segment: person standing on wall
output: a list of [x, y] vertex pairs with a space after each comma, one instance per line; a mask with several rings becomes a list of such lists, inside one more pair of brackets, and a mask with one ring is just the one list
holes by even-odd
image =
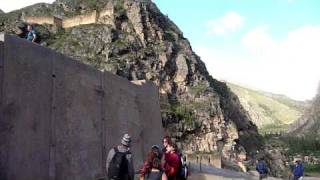
[[106, 166], [107, 174], [109, 180], [134, 180], [134, 171], [132, 154], [130, 150], [131, 144], [131, 138], [128, 134], [124, 134], [124, 135], [121, 141], [121, 144], [116, 147], [112, 148], [109, 152], [107, 158]]
[[37, 37], [36, 33], [32, 26], [30, 25], [28, 25], [27, 28], [28, 31], [27, 38], [26, 38], [28, 41], [35, 42], [35, 41]]

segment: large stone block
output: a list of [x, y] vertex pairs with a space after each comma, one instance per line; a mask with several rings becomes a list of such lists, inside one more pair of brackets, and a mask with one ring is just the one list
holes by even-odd
[[159, 108], [160, 107], [158, 89], [153, 82], [147, 81], [141, 80], [143, 81], [138, 81], [132, 82], [138, 85], [136, 90], [137, 94], [137, 103], [139, 108], [141, 125], [142, 132], [141, 136], [143, 140], [143, 144], [142, 150], [145, 158], [152, 145], [157, 145], [162, 146], [162, 139], [164, 134], [162, 126], [161, 116]]
[[103, 93], [101, 87], [101, 72], [78, 62], [57, 54], [54, 58], [54, 93], [53, 97], [54, 103], [54, 117], [55, 123], [54, 127], [55, 135], [56, 152], [55, 163], [55, 173], [56, 179], [81, 180], [87, 180], [102, 174], [102, 113], [101, 113]]
[[5, 132], [7, 132], [1, 129], [4, 127], [4, 124], [2, 124], [3, 115], [2, 110], [3, 112], [2, 104], [3, 100], [2, 99], [2, 91], [3, 73], [3, 69], [4, 51], [4, 44], [3, 40], [0, 34], [0, 136], [3, 138], [0, 138], [0, 179], [3, 179], [7, 176], [4, 174], [6, 171], [6, 156], [4, 156], [4, 154], [6, 155], [6, 136]]
[[136, 171], [153, 144], [160, 144], [162, 136], [161, 120], [157, 86], [149, 82], [141, 81], [132, 83], [125, 79], [107, 72], [102, 72], [80, 63], [44, 47], [13, 36], [0, 35], [0, 166], [0, 180], [40, 180], [44, 179], [61, 180], [69, 179], [84, 180], [91, 179], [105, 175], [106, 156], [109, 149], [119, 144], [124, 132], [132, 136], [132, 149]]
[[5, 167], [5, 172], [0, 172], [3, 174], [2, 179], [15, 180], [40, 180], [48, 178], [49, 157], [51, 102], [52, 83], [51, 78], [53, 51], [41, 47], [35, 44], [10, 36], [4, 36], [3, 59], [3, 73], [2, 92], [3, 96], [1, 100], [2, 108], [0, 123], [1, 125], [1, 139], [0, 152], [1, 160], [5, 161], [0, 163]]

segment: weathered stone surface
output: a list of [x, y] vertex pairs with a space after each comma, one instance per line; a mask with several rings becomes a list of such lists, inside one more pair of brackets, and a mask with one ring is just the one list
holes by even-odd
[[[5, 139], [6, 137], [4, 127], [2, 123], [1, 122], [0, 120], [1, 125], [0, 128], [0, 134], [2, 138], [1, 137], [0, 144], [0, 154], [5, 154], [5, 156], [0, 156], [0, 179], [5, 179], [3, 178], [7, 175], [5, 173], [6, 169], [6, 165], [7, 159], [6, 161], [7, 153], [6, 149], [7, 143]], [[4, 47], [3, 38], [4, 38], [1, 33], [0, 36], [0, 119], [3, 119], [3, 101], [2, 97], [3, 75], [3, 70], [4, 52]]]
[[0, 121], [1, 133], [0, 157], [2, 166], [5, 170], [1, 172], [2, 179], [33, 179], [35, 180], [48, 179], [50, 136], [51, 106], [52, 80], [51, 80], [53, 51], [17, 38], [9, 36], [4, 36], [4, 50], [1, 55], [3, 58], [3, 80], [1, 88], [3, 97], [2, 96], [1, 117]]
[[80, 63], [54, 51], [16, 37], [6, 35], [0, 43], [0, 79], [1, 99], [0, 114], [0, 176], [2, 180], [21, 179], [29, 180], [46, 179], [69, 179], [86, 180], [105, 175], [105, 167], [106, 155], [109, 149], [119, 144], [123, 133], [129, 133], [133, 139], [132, 149], [134, 156], [134, 162], [136, 169], [141, 164], [152, 144], [159, 144], [163, 135], [158, 97], [158, 90], [152, 82], [144, 81], [134, 84], [125, 79], [107, 72], [102, 72], [91, 67]]
[[54, 83], [53, 101], [54, 127], [55, 151], [56, 156], [55, 161], [56, 166], [55, 170], [57, 179], [79, 179], [79, 175], [83, 179], [90, 179], [98, 174], [103, 174], [102, 164], [103, 164], [101, 145], [102, 147], [102, 115], [101, 111], [103, 96], [101, 85], [101, 72], [85, 65], [70, 59], [62, 55], [54, 55], [54, 66], [53, 73], [56, 77], [52, 79]]
[[105, 117], [106, 123], [105, 127], [106, 137], [106, 149], [109, 149], [117, 145], [123, 134], [123, 133], [128, 132], [133, 135], [133, 143], [137, 145], [132, 147], [136, 157], [136, 158], [140, 160], [135, 162], [136, 167], [142, 162], [143, 156], [142, 148], [143, 142], [141, 124], [142, 121], [140, 115], [139, 108], [137, 102], [138, 98], [136, 89], [136, 85], [127, 83], [127, 80], [113, 75], [111, 73], [105, 72], [104, 77], [104, 86], [106, 90], [105, 110]]

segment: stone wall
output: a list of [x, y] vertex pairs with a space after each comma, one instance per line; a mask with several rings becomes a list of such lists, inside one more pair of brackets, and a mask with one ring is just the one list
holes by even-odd
[[[52, 16], [41, 17], [27, 16], [22, 16], [22, 20], [25, 22], [26, 22], [30, 24], [55, 24], [55, 19], [59, 19], [59, 18]], [[60, 20], [61, 22], [61, 19]]]
[[97, 11], [94, 11], [88, 14], [83, 15], [79, 15], [74, 17], [63, 19], [62, 26], [64, 28], [68, 28], [81, 25], [88, 24], [96, 23], [97, 21]]
[[55, 16], [38, 17], [30, 16], [22, 16], [21, 19], [23, 21], [30, 24], [49, 24], [59, 26], [57, 27], [69, 28], [81, 25], [97, 23], [112, 24], [112, 21], [110, 21], [110, 17], [111, 18], [113, 14], [113, 9], [111, 8], [107, 8], [107, 7], [99, 12], [96, 11], [96, 10], [90, 13], [62, 19]]
[[107, 72], [102, 72], [48, 49], [22, 39], [2, 34], [0, 38], [0, 170], [0, 180], [16, 180], [20, 179], [29, 180], [55, 179], [82, 180], [93, 179], [105, 175], [105, 164], [107, 151], [119, 143], [123, 133], [129, 133], [133, 139], [132, 149], [134, 156], [134, 163], [137, 170], [152, 144], [159, 144], [163, 135], [157, 89], [153, 83], [146, 81], [140, 81], [132, 83], [122, 78]]
[[99, 17], [109, 16], [110, 18], [112, 16], [114, 12], [113, 13], [113, 8], [111, 7], [106, 7], [99, 12]]
[[187, 161], [188, 161], [198, 166], [205, 165], [217, 168], [221, 168], [221, 155], [218, 153], [211, 153], [207, 154], [187, 154]]

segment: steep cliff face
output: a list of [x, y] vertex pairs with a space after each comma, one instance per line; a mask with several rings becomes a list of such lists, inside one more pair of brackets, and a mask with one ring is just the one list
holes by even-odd
[[315, 133], [320, 134], [320, 86], [319, 86], [317, 95], [314, 97], [309, 106], [310, 107], [307, 107], [304, 113], [301, 118], [300, 117], [297, 121], [290, 125], [289, 130], [290, 133], [298, 134], [309, 133]]
[[222, 151], [225, 158], [229, 156], [236, 142], [236, 149], [244, 149], [248, 152], [252, 152], [261, 147], [261, 137], [257, 132], [257, 128], [252, 122], [248, 114], [242, 107], [237, 96], [229, 90], [226, 84], [216, 80], [209, 75], [205, 65], [193, 51], [188, 40], [183, 35], [180, 29], [169, 19], [161, 13], [154, 3], [149, 0], [141, 1], [119, 0], [94, 0], [90, 1], [80, 0], [58, 0], [51, 5], [47, 4], [39, 4], [9, 13], [0, 15], [0, 30], [16, 34], [22, 37], [25, 35], [25, 25], [20, 18], [24, 16], [41, 16], [56, 15], [63, 18], [87, 13], [93, 10], [101, 11], [106, 8], [113, 10], [111, 15], [97, 18], [97, 23], [77, 26], [72, 28], [65, 29], [52, 25], [34, 25], [39, 36], [39, 43], [102, 70], [107, 70], [131, 80], [137, 80], [146, 79], [151, 80], [159, 86], [163, 126], [167, 129], [167, 133], [175, 138], [186, 152], [205, 152]]

